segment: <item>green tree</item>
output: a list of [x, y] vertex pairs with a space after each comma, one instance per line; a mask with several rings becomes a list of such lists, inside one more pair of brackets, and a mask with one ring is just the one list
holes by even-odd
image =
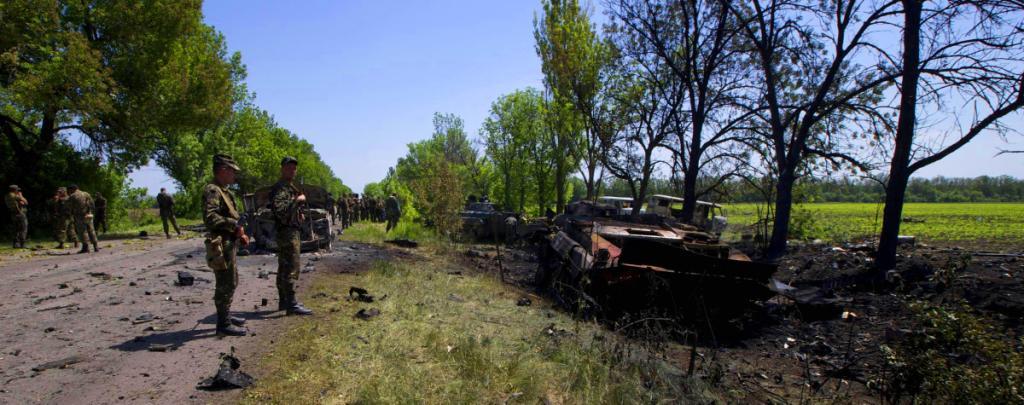
[[[596, 186], [600, 180], [597, 170], [602, 159], [602, 141], [605, 136], [602, 113], [601, 92], [603, 85], [603, 75], [612, 56], [612, 48], [600, 38], [588, 15], [581, 7], [577, 0], [542, 0], [543, 14], [534, 21], [534, 33], [537, 52], [541, 59], [545, 85], [556, 102], [572, 105], [576, 113], [582, 117], [585, 138], [584, 142], [560, 142], [566, 146], [580, 146], [569, 151], [577, 156], [581, 164], [581, 173], [587, 186], [587, 199], [596, 198]], [[571, 136], [574, 131], [557, 131], [558, 136]]]
[[[39, 0], [11, 0], [0, 3], [0, 129], [17, 162], [21, 176], [36, 177], [48, 176], [39, 165], [69, 134], [78, 133], [87, 141], [86, 151], [119, 167], [128, 168], [140, 165], [148, 159], [156, 139], [164, 132], [211, 127], [230, 113], [233, 93], [231, 77], [236, 66], [224, 58], [223, 37], [202, 23], [201, 2], [197, 0], [150, 0], [142, 2], [67, 2]], [[30, 179], [25, 182], [31, 187], [39, 181]], [[30, 189], [36, 196], [46, 191]]]

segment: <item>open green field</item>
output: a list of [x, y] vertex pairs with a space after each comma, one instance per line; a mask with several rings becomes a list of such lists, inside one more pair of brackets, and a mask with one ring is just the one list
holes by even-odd
[[[905, 220], [901, 227], [901, 234], [915, 236], [927, 243], [958, 242], [969, 242], [973, 244], [989, 244], [999, 247], [1019, 245], [1024, 241], [1024, 203], [907, 203], [903, 215]], [[818, 203], [798, 205], [794, 210], [794, 234], [806, 239], [818, 238], [833, 242], [844, 242], [877, 235], [880, 230], [883, 205], [867, 203]], [[736, 237], [751, 225], [757, 222], [757, 204], [728, 204], [726, 210], [730, 225], [729, 238]]]

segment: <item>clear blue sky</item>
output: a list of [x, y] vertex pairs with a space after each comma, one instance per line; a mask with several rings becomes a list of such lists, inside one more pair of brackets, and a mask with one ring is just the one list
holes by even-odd
[[[274, 115], [279, 124], [311, 142], [341, 180], [359, 192], [366, 183], [379, 180], [404, 152], [408, 143], [427, 138], [431, 132], [433, 112], [455, 113], [465, 120], [469, 134], [474, 137], [494, 98], [526, 86], [541, 87], [542, 73], [534, 48], [532, 21], [540, 0], [472, 1], [441, 0], [400, 2], [307, 0], [286, 1], [207, 0], [204, 6], [206, 22], [225, 34], [230, 51], [240, 51], [248, 70], [248, 87], [257, 94], [257, 104]], [[1011, 175], [1024, 178], [1024, 160], [1017, 156], [993, 158], [997, 147], [1006, 145], [992, 135], [917, 173], [921, 176], [946, 176]], [[161, 187], [175, 188], [173, 182], [156, 166], [146, 166], [131, 176], [137, 186], [148, 187], [153, 195]], [[1024, 149], [1024, 138], [1015, 138], [1017, 149]]]

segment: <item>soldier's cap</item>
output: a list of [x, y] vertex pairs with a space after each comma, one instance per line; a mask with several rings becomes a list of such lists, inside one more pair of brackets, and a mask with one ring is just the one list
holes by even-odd
[[231, 156], [224, 154], [216, 154], [213, 158], [213, 166], [215, 169], [222, 166], [230, 168], [236, 171], [240, 171], [240, 168]]
[[282, 159], [281, 164], [281, 166], [291, 163], [298, 165], [298, 160], [295, 158], [290, 156], [286, 156]]
[[67, 191], [66, 187], [58, 187], [57, 190], [59, 192], [65, 192]]
[[10, 184], [12, 185], [9, 185], [9, 189], [13, 191], [20, 191], [20, 187], [14, 184]]

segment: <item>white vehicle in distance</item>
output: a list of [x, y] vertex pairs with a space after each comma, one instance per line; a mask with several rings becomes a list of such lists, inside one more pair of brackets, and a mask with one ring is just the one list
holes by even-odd
[[[716, 234], [721, 234], [725, 229], [728, 223], [724, 210], [722, 206], [714, 203], [697, 200], [693, 220], [694, 225], [708, 232]], [[666, 217], [677, 218], [681, 216], [684, 199], [677, 197], [658, 194], [648, 196], [646, 212], [655, 214]]]

